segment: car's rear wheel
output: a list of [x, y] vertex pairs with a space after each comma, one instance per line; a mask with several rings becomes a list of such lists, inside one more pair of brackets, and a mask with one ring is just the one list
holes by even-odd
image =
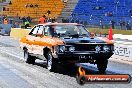
[[103, 60], [98, 60], [97, 63], [97, 67], [100, 73], [105, 73], [107, 66], [108, 63], [108, 59], [101, 59]]
[[24, 58], [26, 62], [26, 63], [33, 64], [35, 63], [35, 57], [30, 55], [27, 50], [24, 50]]
[[52, 53], [49, 51], [46, 56], [47, 60], [47, 69], [50, 71], [55, 71], [57, 62], [56, 61], [54, 57], [53, 59]]

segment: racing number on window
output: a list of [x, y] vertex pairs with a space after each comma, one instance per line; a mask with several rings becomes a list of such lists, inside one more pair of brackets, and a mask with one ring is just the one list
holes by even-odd
[[37, 26], [36, 26], [32, 29], [31, 33], [28, 34], [35, 35], [36, 35], [37, 32], [39, 27]]
[[43, 31], [44, 27], [42, 26], [35, 26], [32, 30], [30, 34], [29, 32], [29, 35], [33, 35], [34, 36], [35, 35], [36, 37], [36, 34], [43, 34]]
[[37, 34], [43, 34], [43, 31], [44, 27], [43, 26], [39, 26], [39, 28], [37, 32]]

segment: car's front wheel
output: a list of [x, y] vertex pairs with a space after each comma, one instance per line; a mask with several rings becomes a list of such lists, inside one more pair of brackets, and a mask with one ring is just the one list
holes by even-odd
[[55, 71], [57, 62], [56, 61], [54, 57], [53, 59], [52, 53], [49, 51], [46, 56], [47, 60], [47, 69], [50, 71]]
[[105, 73], [107, 66], [108, 63], [108, 59], [101, 59], [103, 60], [98, 60], [97, 63], [97, 67], [100, 73]]
[[24, 58], [26, 62], [26, 63], [33, 64], [35, 63], [35, 57], [30, 55], [27, 50], [24, 50]]

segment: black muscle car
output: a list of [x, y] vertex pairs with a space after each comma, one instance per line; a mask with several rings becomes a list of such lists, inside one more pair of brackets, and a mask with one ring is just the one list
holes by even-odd
[[34, 27], [29, 34], [29, 35], [21, 39], [20, 44], [21, 42], [21, 47], [23, 48], [24, 52], [24, 57], [28, 63], [33, 63], [35, 62], [35, 58], [33, 57], [38, 57], [42, 56], [42, 58], [40, 59], [47, 60], [47, 68], [50, 70], [55, 70], [55, 67], [58, 62], [61, 62], [65, 64], [66, 62], [77, 63], [86, 63], [97, 64], [97, 67], [100, 72], [104, 72], [106, 70], [108, 62], [108, 60], [113, 54], [114, 49], [113, 42], [106, 38], [89, 36], [91, 35], [90, 34], [85, 28], [83, 25], [74, 23], [48, 23], [44, 24], [39, 24]]

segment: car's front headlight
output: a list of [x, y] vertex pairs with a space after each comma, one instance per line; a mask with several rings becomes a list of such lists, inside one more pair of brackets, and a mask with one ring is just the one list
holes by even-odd
[[103, 47], [103, 49], [105, 52], [109, 52], [110, 51], [110, 47], [106, 45]]
[[59, 51], [61, 52], [65, 52], [65, 46], [63, 45], [59, 47]]
[[69, 51], [71, 52], [75, 51], [75, 47], [71, 46], [70, 48], [69, 46]]
[[101, 51], [101, 46], [97, 45], [95, 48], [97, 54], [98, 53]]

